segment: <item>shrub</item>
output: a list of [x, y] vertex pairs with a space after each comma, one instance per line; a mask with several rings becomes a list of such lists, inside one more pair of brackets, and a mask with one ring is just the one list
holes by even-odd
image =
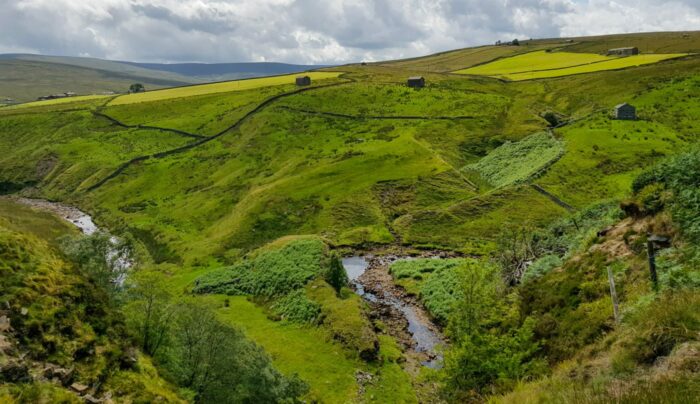
[[537, 260], [529, 266], [523, 276], [522, 281], [524, 283], [530, 280], [537, 278], [562, 265], [563, 261], [559, 256], [555, 255], [545, 255]]
[[279, 299], [271, 307], [273, 311], [283, 319], [289, 321], [299, 323], [314, 323], [318, 321], [320, 315], [321, 309], [320, 305], [308, 299], [304, 289], [298, 289]]
[[270, 297], [282, 296], [294, 290], [301, 288], [310, 280], [322, 273], [327, 264], [326, 249], [325, 245], [321, 240], [313, 239], [309, 240], [296, 240], [286, 243], [280, 248], [262, 251], [252, 258], [233, 266], [215, 270], [197, 279], [194, 293], [223, 293], [231, 295], [252, 295]]

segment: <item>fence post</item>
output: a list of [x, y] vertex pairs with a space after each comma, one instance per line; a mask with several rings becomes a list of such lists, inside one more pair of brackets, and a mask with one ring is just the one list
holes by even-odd
[[658, 289], [658, 279], [655, 262], [655, 248], [654, 244], [652, 240], [648, 240], [647, 243], [648, 262], [649, 264], [650, 277], [652, 281], [654, 290]]
[[613, 311], [615, 322], [618, 323], [620, 322], [618, 306], [618, 301], [615, 286], [613, 274], [611, 269], [608, 265], [607, 272], [609, 281], [611, 298], [613, 305]]

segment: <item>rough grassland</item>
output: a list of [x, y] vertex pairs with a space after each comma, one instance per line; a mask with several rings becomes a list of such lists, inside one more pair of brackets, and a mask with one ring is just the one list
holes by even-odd
[[508, 79], [515, 81], [540, 78], [556, 77], [607, 70], [611, 70], [656, 63], [664, 60], [686, 56], [686, 54], [675, 54], [641, 55], [626, 57], [605, 56], [594, 54], [563, 52], [552, 52], [538, 51], [502, 59], [483, 65], [456, 71], [455, 73], [462, 74], [483, 75]]
[[507, 57], [553, 46], [553, 44], [526, 44], [523, 46], [485, 46], [474, 48], [470, 48], [440, 53], [424, 57], [409, 59], [386, 62], [382, 62], [379, 64], [388, 66], [416, 70], [443, 72], [448, 72], [484, 63], [500, 58]]
[[528, 137], [518, 142], [507, 142], [493, 151], [476, 163], [466, 167], [467, 170], [472, 170], [477, 172], [494, 187], [500, 187], [525, 180], [537, 173], [561, 155], [564, 146], [548, 133], [540, 133]]
[[336, 72], [308, 72], [302, 73], [278, 76], [225, 82], [182, 87], [132, 94], [121, 96], [112, 101], [109, 105], [117, 105], [128, 104], [152, 101], [158, 101], [176, 98], [187, 97], [209, 94], [248, 90], [257, 88], [294, 83], [295, 78], [300, 75], [308, 75], [312, 80], [320, 80], [334, 78], [338, 77], [342, 73]]

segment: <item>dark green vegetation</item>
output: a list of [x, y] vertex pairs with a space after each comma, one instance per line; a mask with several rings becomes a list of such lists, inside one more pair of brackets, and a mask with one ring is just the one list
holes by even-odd
[[[65, 201], [91, 213], [100, 225], [132, 242], [143, 271], [158, 275], [132, 301], [109, 303], [131, 313], [125, 329], [166, 379], [187, 390], [184, 398], [217, 402], [232, 383], [242, 389], [231, 396], [243, 400], [263, 394], [252, 386], [268, 386], [277, 400], [286, 395], [328, 402], [414, 402], [418, 400], [591, 401], [635, 401], [641, 394], [683, 402], [697, 390], [698, 294], [697, 151], [674, 157], [697, 146], [700, 109], [700, 59], [696, 56], [636, 68], [549, 79], [513, 82], [443, 73], [526, 51], [557, 47], [586, 53], [609, 44], [601, 39], [577, 39], [572, 45], [560, 40], [523, 42], [520, 47], [486, 47], [455, 51], [420, 59], [336, 68], [342, 77], [318, 81], [301, 91], [290, 85], [112, 106], [108, 99], [0, 110], [0, 145], [11, 152], [0, 155], [0, 191]], [[409, 352], [392, 337], [388, 325], [370, 315], [368, 306], [344, 284], [333, 249], [371, 248], [390, 244], [446, 250], [473, 258], [397, 262], [391, 269], [396, 282], [418, 298], [451, 339], [442, 372], [410, 368]], [[649, 232], [672, 236], [674, 246], [658, 253], [659, 285], [649, 283], [645, 245]], [[647, 37], [651, 50], [690, 53], [698, 47], [696, 33]], [[192, 327], [203, 332], [196, 340], [231, 341], [220, 349], [239, 359], [222, 363], [209, 347], [184, 340]], [[613, 121], [609, 115], [613, 106], [626, 101], [638, 107], [639, 121]], [[622, 316], [618, 324], [613, 318], [606, 267], [614, 273]], [[426, 77], [427, 88], [408, 91], [404, 79], [418, 72]], [[217, 371], [206, 376], [185, 359], [187, 351]], [[154, 319], [142, 313], [158, 284]], [[270, 377], [246, 372], [252, 366]]]
[[[76, 264], [67, 259], [57, 248], [57, 235], [73, 234], [74, 230], [58, 219], [3, 200], [1, 204], [0, 225], [0, 287], [2, 291], [2, 310], [0, 314], [4, 321], [0, 334], [0, 369], [0, 398], [4, 402], [14, 402], [14, 398], [22, 397], [23, 402], [80, 402], [78, 396], [70, 392], [67, 386], [77, 383], [91, 387], [88, 393], [98, 395], [109, 390], [117, 400], [157, 400], [180, 401], [173, 387], [157, 376], [148, 358], [143, 357], [130, 345], [123, 317], [112, 306], [106, 293], [83, 275]], [[36, 374], [44, 376], [43, 380], [33, 378]], [[96, 391], [91, 388], [97, 385], [102, 386]], [[56, 376], [58, 383], [49, 383]]]

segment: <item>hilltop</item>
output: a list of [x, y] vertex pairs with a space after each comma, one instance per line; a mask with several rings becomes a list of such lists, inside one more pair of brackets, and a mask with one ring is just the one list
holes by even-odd
[[[295, 85], [296, 74], [176, 87], [141, 93], [37, 102], [0, 108], [0, 148], [11, 151], [0, 156], [0, 193], [63, 202], [89, 213], [99, 226], [129, 242], [140, 271], [165, 290], [166, 302], [200, 302], [225, 329], [241, 333], [243, 352], [277, 369], [269, 381], [274, 391], [323, 402], [531, 401], [536, 402], [637, 400], [641, 395], [680, 403], [697, 393], [698, 379], [697, 186], [700, 101], [700, 32], [675, 32], [519, 41], [518, 45], [490, 45], [401, 60], [328, 67], [309, 72], [310, 86]], [[159, 394], [167, 395], [175, 384], [182, 399], [208, 397], [208, 390], [178, 378], [172, 355], [150, 354], [165, 382]], [[651, 234], [672, 239], [660, 257], [657, 283], [649, 281], [645, 246]], [[349, 283], [342, 271], [341, 257], [367, 255], [365, 272]], [[421, 325], [446, 347], [421, 352], [410, 326]], [[635, 105], [637, 120], [612, 119], [616, 104]], [[617, 286], [621, 317], [615, 319], [609, 293], [608, 267]], [[603, 55], [612, 47], [638, 47], [640, 56]], [[408, 88], [409, 76], [424, 76], [425, 88]], [[82, 380], [101, 393], [97, 376], [85, 374]], [[145, 352], [144, 336], [132, 329], [130, 335]], [[45, 256], [68, 254], [49, 243]], [[0, 226], [22, 234], [32, 232], [0, 221]], [[444, 356], [442, 370], [423, 365]], [[11, 223], [14, 208], [2, 215]]]

